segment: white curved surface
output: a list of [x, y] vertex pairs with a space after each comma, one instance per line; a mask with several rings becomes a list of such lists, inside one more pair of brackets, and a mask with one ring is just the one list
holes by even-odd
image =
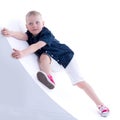
[[[51, 90], [48, 89], [39, 82], [36, 77], [36, 74], [39, 70], [38, 63], [35, 61], [37, 61], [37, 57], [33, 54], [25, 57], [19, 60], [14, 59], [11, 57], [12, 49], [13, 48], [19, 49], [23, 49], [27, 47], [28, 45], [26, 42], [17, 40], [13, 38], [9, 37], [10, 38], [6, 38], [1, 35], [0, 36], [0, 119], [3, 120], [17, 120], [70, 120], [74, 120], [89, 119], [89, 118], [93, 120], [100, 119], [98, 114], [95, 108], [97, 108], [95, 107], [84, 93], [83, 91], [80, 91], [80, 89], [76, 87], [73, 87], [68, 77], [65, 73], [63, 69], [61, 71], [53, 73], [53, 76], [55, 80], [56, 84], [56, 85], [55, 89]], [[25, 30], [25, 28], [22, 28], [23, 24], [21, 21], [16, 20], [12, 21], [12, 19], [6, 27], [9, 29], [26, 31]], [[56, 66], [58, 70], [58, 65], [57, 67], [55, 63], [55, 68]], [[110, 119], [109, 116], [108, 119]]]
[[[1, 5], [0, 10], [1, 19], [0, 20], [0, 27], [8, 27], [7, 23], [16, 18], [24, 20], [25, 14], [30, 10], [37, 10], [41, 12], [44, 16], [47, 26], [51, 27], [59, 38], [64, 41], [67, 40], [73, 44], [76, 42], [75, 47], [80, 54], [79, 57], [83, 74], [84, 74], [86, 80], [88, 79], [99, 95], [105, 103], [107, 103], [110, 108], [111, 112], [110, 116], [104, 119], [108, 120], [120, 120], [119, 110], [120, 102], [120, 97], [119, 93], [120, 89], [119, 85], [120, 75], [120, 56], [119, 58], [120, 50], [120, 43], [119, 45], [120, 37], [120, 18], [119, 14], [120, 8], [120, 4], [119, 0], [112, 1], [106, 0], [99, 1], [91, 0], [93, 1], [87, 0], [88, 1], [70, 0], [68, 6], [68, 1], [58, 1], [54, 0], [50, 1], [46, 0], [27, 0], [23, 1], [11, 0], [5, 0], [0, 2]], [[56, 73], [55, 75], [56, 87], [53, 91], [49, 91], [41, 85], [35, 85], [34, 79], [30, 80], [30, 86], [27, 82], [26, 85], [23, 81], [14, 81], [15, 83], [17, 82], [17, 86], [11, 86], [12, 83], [6, 79], [2, 81], [2, 78], [7, 78], [6, 73], [13, 73], [10, 68], [7, 70], [4, 65], [8, 66], [12, 62], [7, 62], [7, 60], [1, 57], [7, 57], [11, 54], [12, 50], [6, 52], [5, 46], [6, 46], [0, 38], [0, 120], [29, 120], [33, 119], [37, 120], [40, 113], [41, 112], [37, 112], [37, 101], [36, 104], [28, 99], [32, 97], [38, 98], [38, 102], [40, 99], [39, 92], [34, 95], [34, 91], [38, 91], [44, 90], [48, 95], [58, 103], [65, 109], [75, 116], [76, 116], [77, 120], [104, 120], [96, 112], [96, 108], [86, 96], [80, 90], [76, 90], [76, 88], [71, 86], [67, 80], [67, 78], [64, 73], [59, 72], [57, 77]], [[18, 96], [22, 97], [21, 102], [18, 97], [12, 98], [14, 96]], [[21, 91], [21, 88], [25, 88], [26, 87], [26, 91]], [[31, 109], [27, 112], [27, 105]], [[24, 100], [28, 95], [29, 97], [25, 102]], [[15, 48], [21, 48], [21, 46], [17, 47], [17, 43]], [[24, 96], [23, 92], [27, 92], [25, 96]], [[32, 106], [34, 106], [34, 110], [31, 110]], [[33, 117], [31, 113], [32, 113], [37, 117]], [[20, 90], [21, 94], [19, 96], [18, 94]], [[45, 114], [41, 114], [41, 118]], [[78, 39], [80, 44], [77, 44]], [[12, 59], [12, 61], [17, 62], [17, 61]], [[71, 12], [73, 16], [71, 19]], [[31, 90], [32, 87], [35, 90]], [[16, 70], [16, 65], [14, 69]], [[17, 65], [17, 70], [19, 67]], [[67, 83], [67, 87], [65, 86]], [[26, 66], [30, 67], [29, 65]], [[21, 116], [22, 117], [16, 117]]]
[[75, 118], [62, 108], [54, 102], [53, 101], [42, 89], [38, 84], [36, 84], [32, 77], [29, 74], [24, 68], [19, 61], [12, 58], [11, 55], [12, 50], [9, 44], [7, 39], [0, 35], [0, 119], [3, 120], [76, 120], [76, 118]]

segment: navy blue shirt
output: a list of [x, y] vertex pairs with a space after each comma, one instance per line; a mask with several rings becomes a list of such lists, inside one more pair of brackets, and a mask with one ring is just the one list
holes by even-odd
[[35, 53], [39, 58], [43, 52], [44, 53], [45, 53], [52, 57], [54, 59], [61, 65], [62, 65], [65, 69], [71, 60], [74, 54], [74, 53], [67, 45], [63, 44], [60, 43], [54, 36], [49, 29], [45, 27], [44, 26], [42, 30], [38, 35], [34, 36], [28, 31], [25, 33], [28, 35], [28, 39], [27, 41], [29, 45], [33, 44], [39, 41], [43, 41], [47, 44], [45, 46], [35, 52]]

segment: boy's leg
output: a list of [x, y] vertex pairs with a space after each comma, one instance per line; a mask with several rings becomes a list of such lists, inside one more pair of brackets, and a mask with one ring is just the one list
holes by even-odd
[[51, 72], [51, 67], [50, 66], [51, 62], [51, 58], [46, 54], [42, 54], [39, 59], [39, 66], [41, 71], [37, 73], [37, 77], [40, 82], [44, 84], [44, 85], [50, 89], [53, 89], [55, 86], [54, 80], [53, 79], [51, 75], [50, 76]]
[[[80, 88], [84, 90], [86, 94], [90, 97], [97, 106], [98, 107], [100, 111], [102, 116], [104, 116], [104, 117], [108, 115], [109, 111], [110, 110], [106, 107], [104, 105], [103, 103], [98, 97], [90, 85], [86, 82], [85, 82], [81, 76], [80, 70], [79, 67], [80, 69], [79, 65], [74, 57], [73, 58], [67, 67], [66, 66], [66, 71], [69, 76], [71, 80], [73, 85], [76, 85]], [[105, 107], [101, 107], [100, 109], [100, 106], [104, 106]]]
[[83, 81], [79, 82], [76, 84], [76, 85], [83, 90], [84, 90], [87, 95], [94, 101], [97, 106], [100, 105], [102, 105], [103, 104], [99, 98], [97, 96], [92, 88], [87, 82]]
[[44, 72], [48, 75], [51, 73], [51, 69], [50, 64], [51, 64], [51, 60], [50, 56], [44, 53], [40, 56], [38, 63], [39, 61], [39, 64], [40, 70]]
[[85, 91], [85, 92], [94, 102], [97, 106], [102, 117], [104, 117], [108, 116], [109, 112], [109, 110], [98, 97], [92, 88], [87, 82], [83, 81], [79, 82], [76, 84], [79, 88], [80, 88]]

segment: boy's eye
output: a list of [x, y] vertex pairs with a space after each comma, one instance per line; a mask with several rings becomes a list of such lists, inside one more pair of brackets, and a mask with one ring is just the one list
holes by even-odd
[[40, 23], [41, 22], [37, 21], [34, 23], [31, 22], [27, 25], [33, 26], [35, 23], [36, 25]]
[[41, 22], [37, 21], [36, 20], [36, 24], [39, 24]]
[[33, 25], [33, 23], [29, 23], [29, 25]]

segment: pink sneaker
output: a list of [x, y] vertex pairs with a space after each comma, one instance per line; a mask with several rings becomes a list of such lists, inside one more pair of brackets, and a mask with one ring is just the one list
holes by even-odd
[[41, 71], [37, 73], [37, 77], [40, 82], [50, 89], [53, 89], [55, 87], [55, 83], [51, 75], [48, 75], [42, 71]]
[[107, 117], [110, 111], [109, 110], [106, 106], [102, 105], [98, 106], [99, 111], [101, 116], [103, 117]]

